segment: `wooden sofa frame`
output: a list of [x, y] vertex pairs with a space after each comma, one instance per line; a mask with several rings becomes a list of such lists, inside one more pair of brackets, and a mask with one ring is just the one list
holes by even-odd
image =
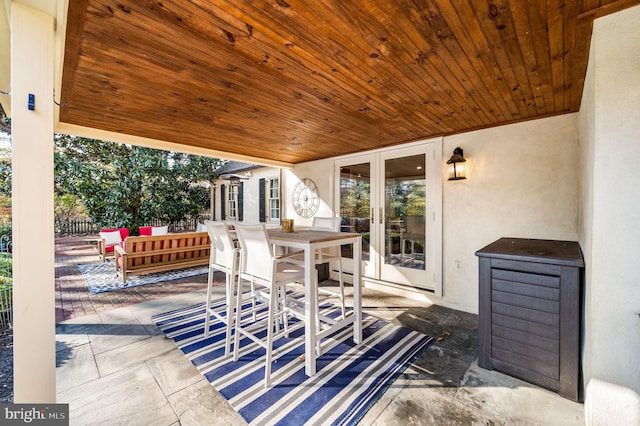
[[210, 253], [210, 240], [207, 232], [192, 232], [155, 236], [129, 237], [125, 240], [124, 246], [115, 246], [115, 261], [116, 275], [121, 274], [124, 283], [130, 274], [141, 274], [165, 271], [204, 265], [208, 265]]

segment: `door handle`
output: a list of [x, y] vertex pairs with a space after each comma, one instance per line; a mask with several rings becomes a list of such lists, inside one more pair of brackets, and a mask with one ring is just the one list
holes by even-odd
[[383, 209], [384, 208], [380, 207], [380, 224], [383, 224]]
[[370, 221], [373, 225], [374, 221], [374, 208], [371, 208], [370, 219]]

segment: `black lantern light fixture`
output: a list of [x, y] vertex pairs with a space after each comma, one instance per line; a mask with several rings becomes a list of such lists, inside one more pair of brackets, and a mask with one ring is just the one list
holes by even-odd
[[463, 150], [459, 147], [455, 148], [451, 157], [447, 162], [448, 166], [448, 180], [459, 180], [466, 179], [466, 175], [465, 164], [466, 160], [463, 156]]

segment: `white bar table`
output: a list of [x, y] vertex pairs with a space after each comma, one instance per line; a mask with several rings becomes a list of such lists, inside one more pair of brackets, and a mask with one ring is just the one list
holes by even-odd
[[[305, 286], [305, 372], [308, 377], [316, 374], [316, 343], [317, 339], [329, 334], [334, 330], [341, 328], [349, 324], [353, 324], [353, 334], [354, 343], [359, 344], [362, 340], [361, 263], [361, 234], [355, 233], [321, 231], [313, 230], [300, 230], [289, 233], [282, 232], [280, 228], [273, 228], [267, 230], [271, 241], [275, 245], [296, 249], [304, 250]], [[353, 276], [353, 311], [342, 320], [337, 322], [327, 329], [320, 331], [316, 329], [315, 312], [317, 312], [317, 299], [314, 294], [317, 290], [317, 281], [315, 275], [315, 250], [331, 247], [339, 247], [346, 244], [352, 244], [353, 248], [354, 267]]]

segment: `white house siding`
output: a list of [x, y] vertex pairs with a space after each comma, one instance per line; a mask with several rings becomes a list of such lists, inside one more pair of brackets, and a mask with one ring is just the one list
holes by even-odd
[[[269, 179], [276, 178], [280, 178], [281, 169], [274, 167], [263, 167], [265, 168], [254, 169], [246, 173], [247, 180], [242, 180], [243, 184], [243, 218], [242, 222], [248, 224], [255, 224], [260, 223], [259, 210], [259, 182], [261, 178]], [[229, 181], [219, 180], [215, 184], [215, 220], [221, 220], [221, 212], [220, 187], [223, 183], [226, 187], [225, 194], [228, 195]], [[279, 225], [279, 220], [267, 220], [267, 224]], [[245, 175], [245, 172], [239, 172], [238, 175]]]
[[579, 236], [586, 260], [586, 295], [584, 362], [584, 375], [586, 387], [585, 405], [587, 422], [594, 425], [640, 425], [640, 316], [640, 200], [638, 196], [640, 170], [634, 163], [640, 156], [640, 35], [640, 6], [630, 9], [595, 21], [588, 69], [580, 115], [581, 151], [580, 231]]

